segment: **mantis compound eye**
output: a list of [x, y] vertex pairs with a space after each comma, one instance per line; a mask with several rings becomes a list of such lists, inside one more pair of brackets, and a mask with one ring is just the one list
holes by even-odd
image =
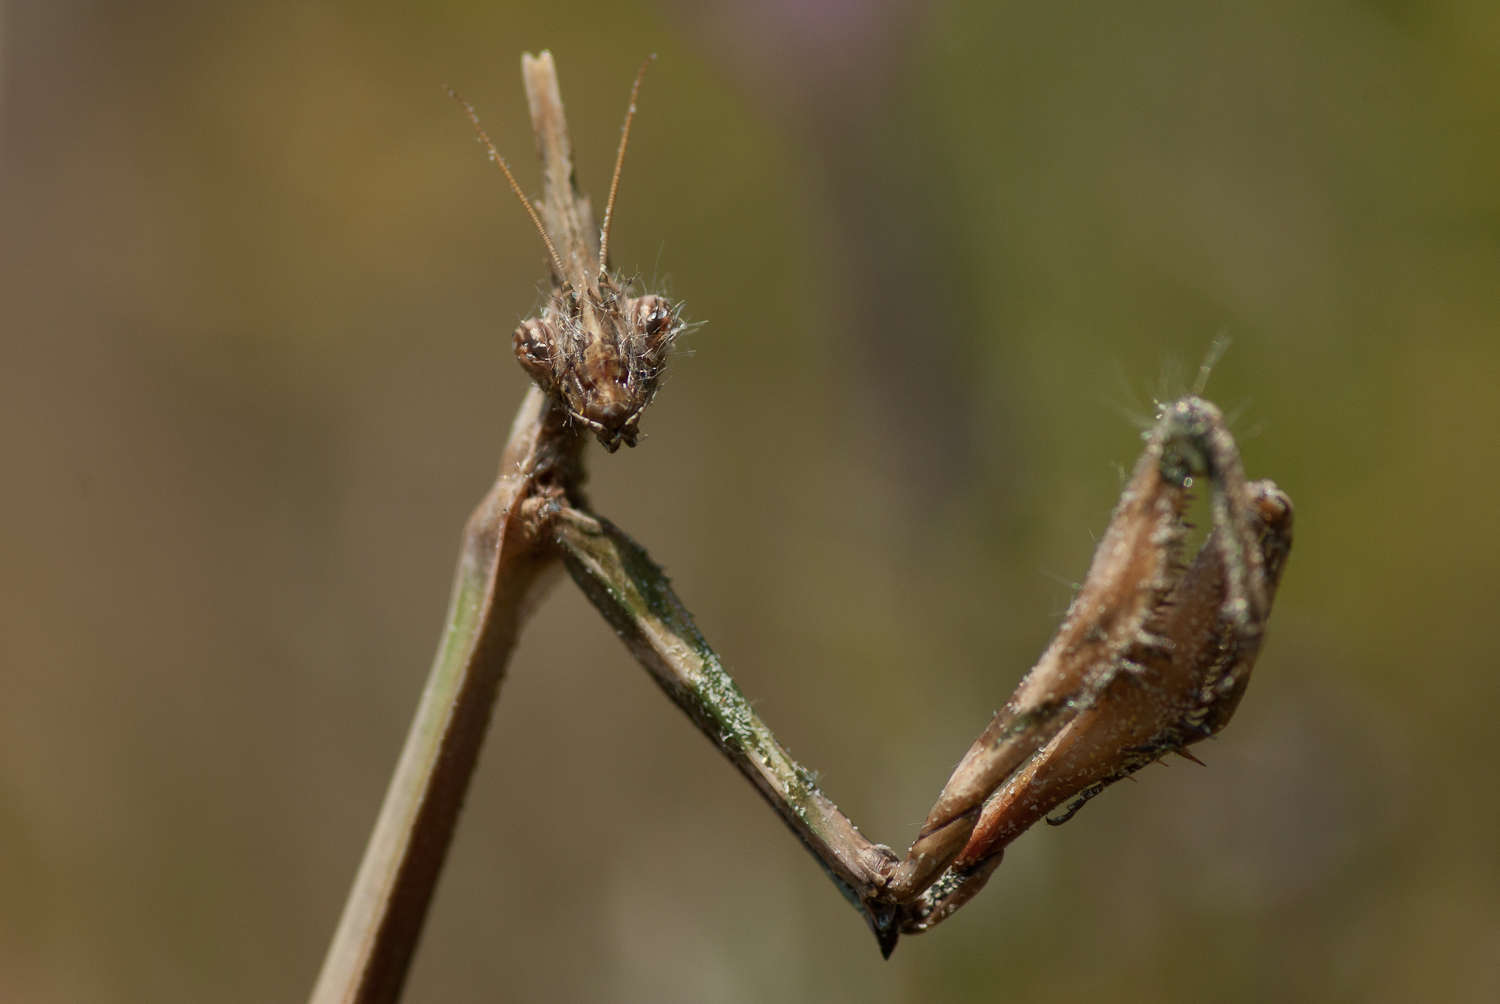
[[555, 384], [554, 366], [555, 340], [552, 330], [541, 320], [531, 319], [522, 322], [513, 333], [513, 350], [521, 366], [536, 383], [550, 393]]
[[650, 295], [637, 298], [634, 302], [634, 322], [636, 327], [645, 337], [648, 351], [657, 351], [670, 342], [674, 325], [673, 311], [667, 300], [660, 296]]
[[643, 322], [643, 327], [648, 335], [659, 335], [668, 325], [670, 321], [670, 311], [664, 306], [658, 305], [652, 309]]
[[634, 336], [639, 339], [640, 352], [637, 371], [654, 386], [654, 382], [666, 365], [668, 354], [678, 329], [675, 311], [667, 299], [657, 295], [645, 295], [631, 300], [630, 315]]

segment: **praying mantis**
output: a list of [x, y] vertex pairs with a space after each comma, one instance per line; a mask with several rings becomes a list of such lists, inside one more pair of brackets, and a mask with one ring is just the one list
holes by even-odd
[[[818, 785], [815, 774], [791, 757], [740, 691], [664, 575], [639, 544], [586, 506], [581, 496], [583, 436], [591, 432], [609, 452], [637, 442], [640, 417], [654, 395], [681, 322], [678, 308], [659, 295], [635, 293], [608, 268], [608, 243], [619, 177], [642, 76], [635, 77], [602, 227], [595, 229], [589, 202], [575, 187], [571, 145], [551, 54], [521, 60], [545, 187], [540, 206], [533, 205], [467, 105], [479, 138], [531, 218], [546, 247], [555, 289], [538, 316], [522, 322], [512, 337], [517, 359], [532, 379], [505, 446], [498, 479], [468, 521], [445, 632], [418, 711], [311, 1000], [392, 1000], [399, 996], [510, 653], [549, 568], [560, 562], [648, 673], [763, 796], [870, 926], [885, 957], [902, 937], [930, 931], [972, 899], [1000, 863], [1007, 844], [1042, 818], [1060, 822], [1115, 782], [1224, 729], [1248, 686], [1292, 540], [1293, 506], [1273, 481], [1248, 479], [1223, 414], [1197, 393], [1161, 404], [1084, 580], [1049, 646], [960, 760], [903, 855], [866, 838]], [[1196, 555], [1184, 555], [1189, 501], [1199, 488], [1207, 492], [1211, 527]]]

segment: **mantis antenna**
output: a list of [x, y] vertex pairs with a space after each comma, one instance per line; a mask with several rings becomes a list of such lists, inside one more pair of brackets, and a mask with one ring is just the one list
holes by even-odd
[[[489, 157], [502, 171], [512, 190], [527, 212], [543, 240], [559, 278], [565, 278], [567, 274], [551, 239], [530, 200], [526, 197], [505, 160], [483, 128], [473, 107], [451, 87], [447, 87], [447, 93], [462, 106], [471, 121], [481, 143], [487, 148]], [[632, 97], [632, 112], [634, 105], [634, 91]], [[639, 86], [639, 76], [635, 86]], [[611, 189], [611, 202], [614, 195]], [[627, 116], [627, 132], [629, 122]], [[616, 175], [619, 169], [617, 164]]]
[[630, 130], [636, 110], [636, 102], [640, 86], [647, 69], [657, 56], [653, 52], [642, 64], [634, 81], [626, 116], [624, 122], [602, 224], [600, 241], [599, 268], [601, 275], [606, 271], [608, 242], [613, 211]]

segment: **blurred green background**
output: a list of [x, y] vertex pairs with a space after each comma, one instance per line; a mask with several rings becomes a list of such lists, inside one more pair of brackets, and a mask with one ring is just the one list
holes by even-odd
[[1180, 393], [1216, 334], [1235, 339], [1208, 390], [1232, 414], [1251, 476], [1274, 476], [1297, 500], [1297, 540], [1254, 686], [1202, 769], [1179, 761], [1110, 791], [1065, 827], [1023, 836], [977, 902], [882, 963], [870, 933], [751, 790], [650, 684], [569, 582], [556, 586], [517, 653], [409, 986], [410, 1001], [1500, 1000], [1495, 724], [1500, 462], [1500, 8], [1489, 2], [999, 5], [894, 3], [200, 4], [11, 3], [2, 11], [0, 348], [0, 1000], [34, 1002], [300, 1000], [311, 986], [436, 644], [462, 521], [486, 488], [525, 379], [510, 357], [510, 331], [538, 304], [545, 263], [538, 239], [441, 86], [463, 90], [531, 189], [538, 185], [517, 60], [523, 49], [555, 51], [585, 187], [601, 199], [634, 69], [656, 50], [624, 176], [613, 258], [708, 323], [686, 337], [637, 450], [590, 454], [594, 503], [653, 550], [757, 707], [867, 834], [904, 848], [954, 762], [1046, 642], [1105, 522], [1153, 397]]

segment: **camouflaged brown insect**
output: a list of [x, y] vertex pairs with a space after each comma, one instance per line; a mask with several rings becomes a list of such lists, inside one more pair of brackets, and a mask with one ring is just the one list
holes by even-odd
[[571, 144], [560, 109], [545, 107], [545, 97], [533, 95], [532, 113], [547, 179], [540, 217], [480, 124], [472, 107], [454, 94], [467, 111], [483, 144], [532, 218], [549, 251], [554, 291], [538, 317], [522, 321], [512, 336], [517, 360], [536, 384], [576, 422], [593, 431], [607, 451], [637, 444], [640, 416], [655, 395], [674, 340], [681, 327], [677, 310], [662, 295], [632, 295], [626, 283], [608, 269], [608, 242], [618, 184], [639, 88], [650, 58], [637, 73], [621, 135], [602, 226], [594, 230], [588, 199], [575, 189]]

